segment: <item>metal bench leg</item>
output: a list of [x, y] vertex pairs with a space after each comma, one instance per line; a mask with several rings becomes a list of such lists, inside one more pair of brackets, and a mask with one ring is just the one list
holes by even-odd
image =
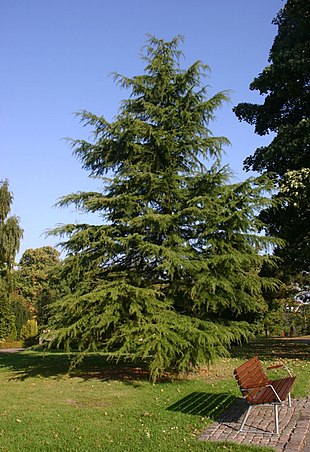
[[279, 434], [279, 430], [278, 415], [278, 405], [276, 402], [274, 405], [275, 424], [275, 433], [278, 434]]
[[246, 412], [240, 428], [239, 431], [240, 432], [244, 431], [243, 430], [243, 428], [250, 413], [252, 406], [250, 405], [247, 410], [247, 412]]
[[291, 395], [289, 392], [288, 397], [288, 406], [291, 407]]

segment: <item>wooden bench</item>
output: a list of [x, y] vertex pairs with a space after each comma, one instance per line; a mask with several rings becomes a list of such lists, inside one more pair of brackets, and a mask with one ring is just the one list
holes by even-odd
[[[291, 406], [291, 401], [290, 392], [296, 377], [292, 376], [289, 370], [286, 368], [290, 376], [285, 378], [274, 380], [270, 380], [267, 376], [257, 356], [255, 356], [234, 370], [234, 376], [237, 381], [242, 394], [247, 401], [249, 405], [240, 427], [239, 432], [243, 432], [243, 428], [253, 406], [258, 405], [272, 404], [274, 407], [275, 429], [275, 433], [279, 434], [278, 411], [278, 405], [283, 405], [283, 404], [287, 398], [289, 406]], [[282, 364], [267, 367], [268, 370], [282, 367], [286, 367]]]

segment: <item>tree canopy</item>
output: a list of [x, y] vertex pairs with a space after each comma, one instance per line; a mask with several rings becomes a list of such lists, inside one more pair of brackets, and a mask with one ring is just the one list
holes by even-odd
[[15, 258], [20, 246], [20, 242], [23, 232], [19, 224], [19, 219], [15, 216], [9, 216], [13, 199], [13, 195], [9, 190], [8, 180], [0, 181], [0, 269], [2, 276], [6, 275], [12, 271], [15, 263]]
[[265, 309], [261, 288], [274, 286], [274, 281], [259, 276], [261, 265], [270, 258], [261, 251], [273, 240], [258, 233], [262, 225], [256, 214], [268, 201], [265, 195], [270, 183], [264, 177], [235, 184], [229, 183], [229, 168], [220, 166], [222, 148], [228, 141], [225, 137], [213, 135], [209, 127], [217, 109], [229, 99], [226, 91], [220, 92], [209, 98], [205, 84], [210, 69], [199, 60], [186, 69], [180, 67], [181, 52], [178, 48], [182, 37], [176, 37], [169, 42], [149, 36], [144, 51], [145, 73], [129, 78], [115, 73], [115, 81], [131, 93], [122, 103], [114, 121], [109, 122], [103, 117], [84, 111], [80, 113], [82, 122], [93, 129], [94, 141], [72, 140], [73, 150], [85, 169], [102, 183], [102, 190], [97, 192], [80, 192], [65, 196], [58, 202], [61, 207], [72, 205], [85, 212], [96, 212], [102, 217], [102, 224], [68, 224], [54, 229], [53, 234], [62, 236], [62, 246], [68, 254], [63, 267], [63, 278], [67, 278], [71, 293], [55, 303], [52, 327], [54, 340], [60, 344], [79, 346], [80, 350], [102, 347], [111, 355], [147, 359], [154, 380], [167, 369], [181, 370], [210, 360], [226, 351], [231, 342], [247, 338], [251, 333], [251, 325]]
[[[54, 248], [50, 246], [44, 246], [39, 248], [25, 250], [19, 262], [18, 269], [16, 277], [17, 281], [18, 293], [26, 302], [31, 313], [36, 319], [40, 325], [46, 323], [47, 314], [46, 310], [49, 303], [53, 297], [54, 287], [54, 277], [56, 269], [60, 266], [60, 253]], [[60, 291], [61, 281], [56, 281]]]
[[11, 308], [10, 297], [14, 287], [13, 270], [15, 262], [15, 258], [20, 246], [20, 242], [23, 232], [19, 223], [19, 219], [15, 216], [9, 216], [11, 209], [11, 205], [13, 200], [13, 196], [9, 189], [9, 185], [7, 180], [3, 181], [0, 181], [0, 339], [5, 337], [11, 334], [14, 327], [14, 316]]
[[19, 288], [19, 292], [28, 300], [33, 303], [38, 296], [38, 293], [41, 292], [48, 283], [49, 270], [60, 262], [60, 254], [57, 250], [50, 246], [44, 246], [44, 247], [33, 249], [26, 249], [19, 262], [18, 268]]
[[271, 208], [264, 212], [262, 219], [268, 223], [269, 234], [274, 234], [286, 241], [286, 246], [275, 252], [283, 258], [283, 267], [290, 273], [310, 269], [309, 251], [310, 245], [309, 173], [310, 163], [309, 145], [310, 141], [310, 94], [309, 90], [310, 78], [310, 3], [303, 0], [288, 0], [273, 22], [279, 28], [269, 54], [269, 64], [250, 84], [250, 90], [257, 90], [264, 98], [263, 104], [240, 103], [234, 110], [239, 119], [255, 126], [255, 133], [262, 135], [274, 133], [274, 137], [269, 145], [258, 148], [254, 153], [245, 159], [244, 166], [247, 170], [272, 173], [278, 184], [279, 192], [275, 197], [279, 202], [277, 208]]

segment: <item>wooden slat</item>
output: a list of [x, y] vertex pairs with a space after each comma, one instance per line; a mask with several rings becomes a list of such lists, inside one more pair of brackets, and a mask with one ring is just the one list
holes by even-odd
[[278, 394], [282, 401], [284, 401], [287, 397], [289, 393], [290, 392], [296, 377], [287, 377], [287, 378], [276, 380], [274, 380], [270, 382], [273, 386], [275, 390]]
[[252, 388], [256, 386], [261, 386], [267, 384], [269, 380], [268, 379], [259, 360], [257, 356], [255, 356], [237, 368], [234, 372], [235, 377], [237, 380], [239, 385], [242, 390], [242, 394], [250, 401], [256, 396], [260, 389], [259, 388], [249, 391], [247, 391], [248, 388]]
[[258, 404], [271, 403], [277, 401], [279, 401], [278, 400], [271, 387], [269, 386], [267, 386], [260, 390], [259, 392], [256, 396], [251, 402], [251, 404]]

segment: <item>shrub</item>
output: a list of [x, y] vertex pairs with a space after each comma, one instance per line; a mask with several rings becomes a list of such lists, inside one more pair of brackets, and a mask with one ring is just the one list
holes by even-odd
[[37, 321], [34, 319], [29, 319], [22, 327], [20, 335], [20, 338], [26, 342], [29, 345], [35, 344], [38, 333], [38, 328]]

